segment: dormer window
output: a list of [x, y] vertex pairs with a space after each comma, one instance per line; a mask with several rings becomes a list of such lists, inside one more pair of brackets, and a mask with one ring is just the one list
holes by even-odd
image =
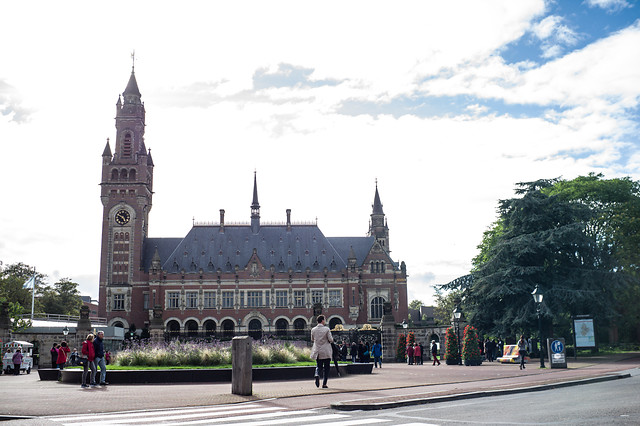
[[126, 133], [124, 137], [123, 143], [122, 154], [122, 158], [131, 158], [133, 149], [132, 148], [132, 137], [130, 133]]

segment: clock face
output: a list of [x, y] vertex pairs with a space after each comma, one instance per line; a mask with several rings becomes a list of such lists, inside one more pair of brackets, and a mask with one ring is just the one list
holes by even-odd
[[130, 219], [130, 214], [127, 210], [121, 209], [116, 212], [115, 217], [115, 222], [120, 225], [124, 225], [128, 223]]

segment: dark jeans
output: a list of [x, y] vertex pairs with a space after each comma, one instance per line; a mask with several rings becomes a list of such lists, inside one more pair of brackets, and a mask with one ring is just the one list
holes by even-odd
[[331, 359], [329, 358], [325, 358], [327, 359], [317, 359], [317, 364], [318, 376], [323, 378], [323, 385], [326, 385], [327, 383], [328, 378], [330, 370], [330, 365]]
[[14, 375], [18, 375], [20, 374], [20, 370], [21, 364], [14, 364]]

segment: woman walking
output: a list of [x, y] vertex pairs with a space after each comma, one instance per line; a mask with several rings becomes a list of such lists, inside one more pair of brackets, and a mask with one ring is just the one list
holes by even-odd
[[518, 342], [518, 346], [520, 359], [520, 368], [521, 370], [526, 368], [525, 365], [525, 357], [527, 354], [527, 343], [524, 338], [524, 335], [520, 335], [522, 336]]
[[319, 387], [319, 377], [323, 376], [323, 388], [328, 388], [327, 383], [330, 370], [330, 363], [333, 351], [331, 344], [334, 341], [330, 329], [325, 324], [325, 319], [324, 315], [319, 315], [317, 318], [317, 326], [311, 330], [311, 339], [313, 343], [311, 354], [311, 359], [316, 359], [318, 375], [315, 378], [316, 387]]
[[[83, 342], [81, 352], [83, 357], [82, 362], [83, 366], [82, 381], [81, 387], [86, 388], [91, 385], [92, 387], [96, 386], [95, 381], [96, 371], [96, 367], [94, 361], [95, 357], [95, 353], [93, 344], [94, 336], [93, 334], [88, 334], [87, 340]], [[89, 367], [91, 369], [90, 382], [86, 380]]]

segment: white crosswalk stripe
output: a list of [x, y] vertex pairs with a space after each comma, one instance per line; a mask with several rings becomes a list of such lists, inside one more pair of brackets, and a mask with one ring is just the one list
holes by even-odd
[[381, 423], [388, 420], [371, 418], [363, 418], [354, 413], [332, 413], [313, 409], [305, 410], [293, 410], [261, 403], [245, 403], [219, 406], [124, 412], [91, 414], [47, 417], [47, 420], [63, 424], [68, 426], [127, 425], [141, 426], [146, 424], [163, 425], [222, 425], [245, 426], [280, 425], [294, 425], [319, 426], [323, 425], [340, 426], [352, 426]]

